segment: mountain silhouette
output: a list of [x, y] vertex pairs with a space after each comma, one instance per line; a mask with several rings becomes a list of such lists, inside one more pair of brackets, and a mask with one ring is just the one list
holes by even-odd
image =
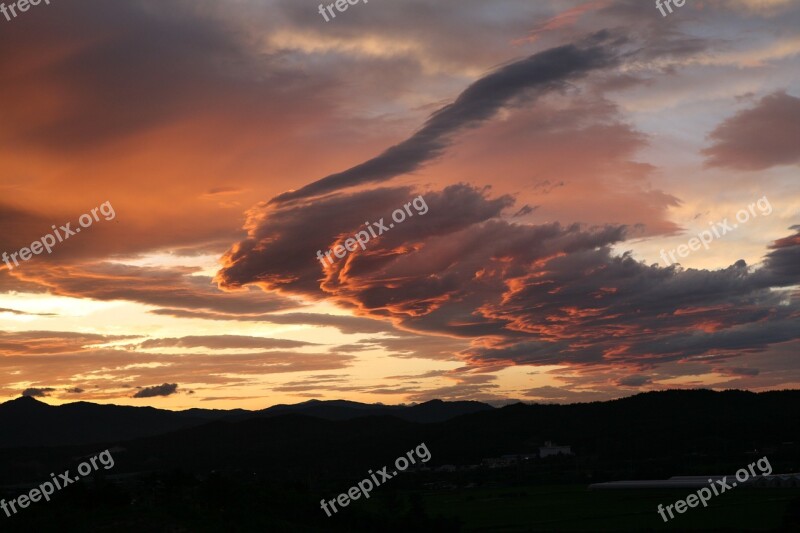
[[75, 445], [127, 440], [157, 435], [194, 427], [218, 420], [240, 421], [255, 418], [269, 418], [283, 415], [294, 414], [330, 420], [342, 421], [369, 416], [391, 416], [403, 420], [422, 423], [440, 422], [465, 414], [494, 410], [491, 406], [478, 402], [445, 402], [437, 400], [411, 406], [396, 406], [374, 405], [345, 401], [309, 401], [294, 405], [278, 405], [258, 411], [192, 409], [181, 411], [173, 411], [144, 407], [92, 404], [88, 402], [76, 402], [53, 407], [31, 397], [22, 397], [0, 405], [0, 448], [31, 446]]
[[[641, 474], [656, 478], [669, 474], [675, 463], [690, 471], [693, 464], [708, 466], [713, 459], [716, 471], [724, 471], [727, 459], [764, 450], [796, 449], [800, 443], [800, 391], [744, 392], [740, 391], [678, 390], [646, 393], [613, 401], [563, 405], [518, 403], [497, 409], [477, 402], [430, 402], [414, 406], [373, 406], [351, 402], [307, 402], [291, 406], [282, 405], [257, 412], [219, 411], [172, 412], [140, 407], [101, 406], [82, 402], [53, 407], [31, 399], [20, 399], [0, 405], [3, 446], [51, 446], [80, 443], [88, 454], [100, 444], [126, 448], [128, 468], [134, 470], [180, 467], [190, 471], [249, 468], [279, 472], [300, 469], [310, 475], [320, 469], [335, 470], [372, 464], [426, 441], [440, 464], [476, 464], [488, 457], [536, 452], [545, 441], [571, 445], [576, 454], [615, 469], [635, 462]], [[55, 460], [61, 452], [50, 448], [47, 455]], [[65, 461], [75, 447], [63, 448]]]
[[325, 401], [311, 400], [300, 404], [288, 405], [277, 405], [257, 412], [263, 416], [274, 416], [286, 414], [299, 414], [321, 418], [328, 420], [347, 420], [367, 416], [380, 416], [384, 415], [393, 416], [402, 420], [424, 423], [441, 422], [461, 415], [494, 410], [491, 406], [480, 402], [472, 401], [463, 401], [447, 402], [440, 400], [434, 400], [411, 406], [399, 406], [372, 404], [365, 404], [351, 401], [337, 400]]

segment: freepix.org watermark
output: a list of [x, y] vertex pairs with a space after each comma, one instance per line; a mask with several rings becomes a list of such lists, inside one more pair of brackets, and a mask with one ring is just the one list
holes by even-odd
[[80, 464], [77, 469], [80, 475], [72, 477], [69, 470], [62, 473], [57, 477], [51, 473], [52, 481], [47, 481], [32, 489], [26, 494], [21, 495], [7, 503], [5, 499], [0, 500], [0, 507], [9, 518], [18, 512], [17, 505], [21, 509], [25, 509], [32, 503], [40, 502], [42, 498], [49, 502], [51, 497], [57, 490], [61, 490], [71, 484], [78, 482], [81, 478], [89, 475], [95, 471], [99, 470], [98, 461], [107, 470], [113, 468], [115, 464], [114, 460], [109, 451], [105, 450], [98, 455], [90, 458], [89, 460]]
[[351, 487], [346, 493], [339, 494], [336, 498], [328, 501], [321, 499], [321, 509], [324, 510], [328, 517], [332, 516], [328, 506], [332, 508], [334, 513], [339, 512], [336, 506], [337, 502], [342, 508], [348, 506], [351, 500], [356, 500], [363, 496], [368, 499], [371, 491], [398, 474], [398, 473], [407, 469], [411, 465], [416, 464], [415, 453], [422, 463], [425, 463], [431, 459], [431, 454], [424, 442], [415, 448], [415, 450], [411, 450], [404, 455], [397, 458], [394, 465], [396, 469], [390, 473], [386, 471], [390, 468], [385, 466], [374, 474], [372, 470], [368, 471], [370, 476], [364, 479], [355, 486]]
[[[329, 22], [332, 18], [336, 18], [336, 15], [334, 11], [334, 7], [341, 13], [347, 10], [349, 6], [353, 6], [359, 3], [362, 0], [336, 0], [336, 2], [328, 4], [327, 7], [320, 3], [318, 10], [319, 12], [325, 20], [325, 22]], [[368, 3], [368, 0], [363, 0], [364, 4]], [[330, 18], [328, 17], [328, 13], [330, 13]]]
[[737, 223], [729, 223], [728, 218], [724, 218], [722, 222], [708, 222], [712, 230], [706, 230], [697, 234], [697, 237], [691, 238], [687, 243], [667, 252], [663, 248], [660, 253], [660, 256], [667, 266], [679, 262], [676, 258], [675, 254], [683, 258], [687, 257], [691, 251], [696, 251], [703, 247], [707, 250], [710, 248], [710, 244], [715, 238], [719, 238], [734, 230], [739, 226], [758, 216], [754, 208], [758, 207], [759, 213], [764, 216], [768, 216], [774, 211], [766, 195], [754, 203], [749, 204], [748, 209], [742, 209], [737, 212], [735, 216]]
[[673, 11], [671, 3], [674, 3], [676, 7], [680, 7], [685, 6], [686, 0], [664, 0], [663, 5], [661, 0], [656, 0], [656, 7], [661, 13], [663, 17], [666, 17], [665, 7], [669, 11], [670, 15]]
[[[364, 223], [369, 231], [363, 230], [357, 233], [351, 238], [346, 239], [343, 245], [336, 245], [333, 249], [326, 252], [324, 258], [321, 250], [317, 250], [317, 257], [324, 267], [329, 266], [325, 261], [326, 257], [331, 265], [335, 262], [331, 255], [332, 254], [339, 258], [344, 258], [348, 252], [355, 251], [357, 246], [360, 246], [362, 250], [366, 250], [366, 245], [371, 239], [383, 234], [394, 228], [395, 224], [390, 222], [387, 228], [384, 222], [384, 218], [381, 218], [379, 222], [370, 224], [367, 222]], [[396, 223], [402, 223], [406, 218], [406, 214], [410, 217], [415, 215], [410, 208], [412, 205], [416, 211], [416, 214], [423, 215], [428, 212], [428, 207], [423, 197], [420, 195], [411, 202], [406, 203], [403, 209], [396, 209], [392, 214], [392, 219]]]
[[31, 259], [33, 255], [40, 255], [45, 249], [49, 255], [56, 243], [60, 243], [81, 231], [81, 228], [88, 228], [96, 221], [100, 220], [98, 212], [103, 215], [106, 221], [113, 220], [116, 215], [113, 207], [108, 200], [100, 206], [91, 210], [91, 214], [87, 213], [80, 216], [78, 220], [80, 226], [72, 229], [70, 221], [58, 229], [52, 224], [53, 233], [45, 235], [40, 239], [32, 243], [29, 248], [23, 248], [16, 252], [10, 254], [3, 252], [2, 257], [2, 261], [7, 265], [9, 270], [13, 270], [11, 263], [13, 260], [14, 266], [19, 267], [19, 263], [18, 258], [23, 261]]
[[[672, 511], [674, 506], [675, 511], [681, 514], [686, 512], [687, 508], [697, 507], [699, 503], [702, 503], [703, 507], [707, 507], [707, 501], [713, 496], [718, 496], [726, 491], [736, 487], [739, 483], [744, 483], [748, 481], [751, 475], [755, 478], [756, 474], [754, 467], [757, 465], [762, 475], [770, 475], [772, 472], [772, 467], [768, 459], [765, 455], [764, 457], [748, 465], [748, 469], [742, 468], [737, 471], [735, 475], [737, 481], [728, 482], [727, 476], [715, 480], [709, 479], [709, 486], [701, 488], [694, 494], [690, 494], [685, 500], [681, 499], [665, 507], [661, 504], [658, 505], [657, 510], [665, 523], [670, 519], [675, 518]], [[669, 515], [669, 519], [665, 516], [665, 510]]]
[[[5, 16], [6, 20], [10, 22], [14, 18], [18, 17], [17, 10], [22, 13], [27, 11], [32, 6], [38, 6], [42, 0], [20, 0], [6, 6], [5, 3], [0, 3], [0, 12]], [[50, 5], [50, 0], [44, 0], [44, 4]], [[10, 11], [11, 16], [8, 15]]]

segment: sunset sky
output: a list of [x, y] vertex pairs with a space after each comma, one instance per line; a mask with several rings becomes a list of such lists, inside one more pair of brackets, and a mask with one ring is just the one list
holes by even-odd
[[[377, 0], [353, 5], [328, 23], [308, 0], [50, 0], [0, 25], [0, 253], [14, 254], [61, 226], [108, 202], [115, 212], [12, 269], [0, 262], [0, 402], [27, 392], [51, 404], [84, 401], [169, 408], [256, 408], [317, 398], [393, 403], [451, 400], [570, 402], [616, 398], [650, 390], [703, 387], [763, 390], [800, 387], [800, 3], [792, 0], [690, 0], [664, 18], [650, 0]], [[325, 268], [315, 255], [333, 248], [421, 195], [428, 207]], [[668, 267], [662, 256], [712, 228], [721, 234]]]

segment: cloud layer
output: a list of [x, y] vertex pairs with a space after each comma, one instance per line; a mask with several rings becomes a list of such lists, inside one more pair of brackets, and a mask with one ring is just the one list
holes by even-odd
[[800, 165], [800, 99], [783, 92], [778, 92], [764, 97], [753, 107], [742, 111], [721, 123], [710, 135], [713, 144], [704, 151], [709, 165], [753, 171], [763, 170], [780, 165]]

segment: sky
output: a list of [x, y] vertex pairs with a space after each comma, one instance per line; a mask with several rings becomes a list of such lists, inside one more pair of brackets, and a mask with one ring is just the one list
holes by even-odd
[[318, 3], [302, 0], [127, 0], [123, 2], [53, 0], [0, 20], [0, 287], [0, 402], [26, 394], [53, 404], [86, 401], [167, 408], [262, 408], [273, 404], [335, 399], [397, 404], [435, 399], [566, 403], [612, 399], [652, 390], [695, 388], [767, 390], [799, 387], [800, 372], [800, 4], [791, 0], [691, 0], [663, 15], [652, 1], [373, 0], [323, 18]]

